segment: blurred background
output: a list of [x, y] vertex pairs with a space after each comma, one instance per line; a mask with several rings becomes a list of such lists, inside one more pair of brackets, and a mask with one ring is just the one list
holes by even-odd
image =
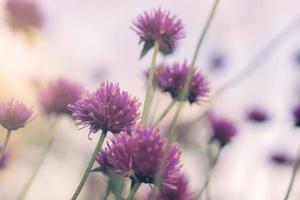
[[[291, 166], [283, 166], [270, 162], [270, 155], [274, 152], [283, 152], [294, 157], [300, 144], [300, 131], [293, 127], [291, 111], [300, 99], [300, 2], [296, 0], [222, 0], [199, 55], [197, 67], [205, 73], [210, 81], [211, 95], [207, 102], [200, 105], [186, 106], [181, 121], [185, 122], [196, 118], [208, 105], [212, 105], [215, 111], [235, 121], [239, 129], [239, 135], [223, 150], [212, 177], [209, 190], [211, 200], [281, 200], [286, 191], [291, 172]], [[169, 10], [182, 20], [185, 26], [186, 38], [182, 39], [176, 52], [171, 56], [158, 58], [159, 62], [171, 63], [175, 61], [183, 62], [191, 59], [197, 40], [206, 20], [213, 0], [190, 1], [170, 0], [160, 1], [132, 0], [128, 1], [114, 0], [109, 1], [97, 0], [33, 0], [36, 10], [26, 8], [24, 12], [20, 9], [13, 13], [7, 9], [7, 0], [0, 0], [0, 100], [17, 99], [21, 100], [34, 109], [35, 119], [25, 128], [14, 133], [9, 145], [10, 154], [6, 167], [0, 170], [0, 200], [14, 200], [33, 169], [33, 164], [43, 147], [43, 142], [49, 122], [42, 112], [37, 102], [37, 93], [39, 86], [58, 77], [65, 77], [80, 83], [91, 92], [99, 86], [100, 81], [107, 80], [120, 83], [121, 88], [143, 100], [145, 92], [145, 82], [143, 73], [150, 63], [150, 54], [139, 60], [141, 48], [138, 44], [138, 37], [130, 28], [137, 15], [146, 10], [160, 7]], [[91, 141], [87, 139], [88, 129], [78, 130], [70, 118], [63, 116], [55, 130], [57, 134], [53, 145], [27, 196], [28, 200], [69, 199], [78, 183], [97, 140], [97, 136]], [[191, 190], [198, 191], [205, 179], [206, 160], [197, 150], [186, 148], [183, 152], [184, 170], [189, 176]], [[213, 94], [230, 80], [244, 70], [247, 65], [268, 43], [297, 18], [299, 22], [271, 48], [270, 54], [261, 55], [259, 69], [248, 73], [247, 78], [234, 84], [215, 99]], [[80, 199], [98, 199], [100, 194], [105, 188], [106, 177], [99, 173], [90, 176]], [[262, 124], [249, 123], [246, 119], [246, 112], [253, 107], [261, 107], [270, 115], [270, 121]], [[290, 199], [298, 200], [300, 196], [300, 181], [296, 180]], [[193, 137], [201, 140], [204, 129], [200, 123], [193, 128]], [[168, 95], [161, 95], [162, 102], [159, 106], [163, 108], [170, 99]], [[32, 23], [29, 28], [21, 19], [28, 17]], [[5, 130], [0, 127], [0, 142], [4, 140]], [[166, 126], [169, 121], [165, 120]]]

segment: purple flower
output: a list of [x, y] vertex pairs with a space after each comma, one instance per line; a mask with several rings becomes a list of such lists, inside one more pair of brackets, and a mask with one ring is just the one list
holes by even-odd
[[69, 106], [70, 111], [72, 112], [72, 116], [75, 118], [77, 125], [81, 125], [84, 127], [90, 127], [90, 133], [95, 133], [100, 130], [109, 131], [115, 134], [121, 132], [121, 131], [130, 132], [135, 125], [140, 116], [139, 109], [140, 103], [135, 97], [131, 97], [127, 92], [121, 91], [118, 84], [108, 83], [102, 82], [99, 88], [95, 92], [84, 97], [79, 100], [74, 104]]
[[43, 24], [43, 18], [41, 12], [34, 1], [30, 0], [8, 0], [6, 4], [6, 8], [8, 12], [9, 21], [14, 28], [26, 27], [27, 26], [38, 28], [41, 28]]
[[293, 115], [295, 126], [296, 127], [300, 127], [300, 104], [296, 106], [295, 106], [293, 111]]
[[254, 108], [250, 110], [249, 110], [247, 114], [247, 119], [250, 121], [258, 123], [262, 123], [268, 121], [269, 119], [269, 117], [266, 111], [261, 108]]
[[[161, 136], [158, 129], [149, 127], [137, 126], [135, 130], [129, 135], [125, 133], [122, 133], [114, 137], [108, 145], [106, 149], [100, 151], [97, 157], [97, 161], [100, 165], [100, 170], [107, 174], [115, 174], [124, 176], [143, 183], [154, 183], [155, 177], [159, 171], [160, 163], [162, 160], [164, 151], [166, 151], [165, 141]], [[168, 188], [172, 189], [176, 188], [177, 178], [179, 176], [181, 167], [180, 154], [180, 150], [176, 145], [172, 145], [169, 149], [167, 156], [166, 166], [163, 174], [162, 183], [163, 188], [167, 190]]]
[[[175, 187], [176, 188], [167, 188], [158, 194], [156, 200], [192, 200], [192, 191], [191, 193], [188, 187], [188, 181], [187, 177], [183, 174], [180, 175], [180, 176], [176, 178]], [[149, 196], [151, 196], [150, 194]]]
[[32, 110], [28, 108], [22, 103], [18, 101], [12, 100], [4, 103], [0, 103], [0, 124], [9, 131], [13, 131], [18, 129], [24, 127], [32, 115]]
[[175, 17], [177, 16], [170, 16], [170, 12], [162, 11], [161, 9], [157, 9], [149, 12], [145, 11], [143, 15], [139, 15], [137, 19], [133, 24], [134, 26], [131, 28], [140, 36], [140, 43], [144, 42], [144, 46], [140, 57], [142, 58], [154, 45], [157, 40], [159, 43], [159, 48], [160, 52], [166, 55], [173, 52], [177, 44], [177, 40], [184, 38], [185, 35], [183, 31], [183, 25], [181, 21]]
[[[158, 86], [161, 90], [165, 92], [169, 92], [174, 99], [178, 99], [183, 89], [186, 80], [189, 73], [189, 66], [185, 63], [182, 64], [176, 63], [171, 66], [167, 65], [163, 65], [159, 66], [156, 70], [155, 76], [155, 80]], [[189, 89], [189, 93], [187, 98], [190, 103], [198, 102], [207, 96], [209, 91], [208, 84], [207, 80], [201, 72], [194, 71], [190, 87]]]
[[52, 113], [59, 114], [71, 114], [71, 113], [68, 107], [69, 104], [73, 104], [78, 100], [80, 99], [81, 95], [83, 92], [83, 88], [79, 85], [62, 78], [58, 78], [57, 80], [50, 82], [48, 86], [44, 89], [40, 91], [38, 96], [39, 100], [39, 102], [43, 110], [48, 114]]
[[230, 120], [223, 117], [216, 116], [214, 113], [209, 113], [209, 120], [212, 130], [212, 136], [211, 140], [217, 141], [219, 142], [221, 147], [225, 146], [226, 144], [230, 142], [233, 137], [237, 135], [237, 129], [235, 124], [231, 121]]
[[[9, 155], [6, 151], [0, 159], [0, 170], [5, 167], [8, 159], [8, 157]], [[0, 152], [2, 148], [2, 147], [1, 145], [0, 148]]]
[[276, 152], [278, 153], [274, 153], [270, 156], [270, 160], [275, 164], [280, 165], [290, 166], [293, 165], [294, 161], [294, 159], [290, 157], [290, 156], [285, 153], [279, 152], [280, 153]]
[[112, 174], [120, 175], [125, 177], [129, 177], [133, 174], [132, 169], [132, 163], [133, 161], [131, 149], [131, 136], [125, 133], [121, 134], [119, 134], [111, 138], [111, 139], [106, 148], [101, 150], [100, 151], [97, 156], [97, 157], [96, 161], [99, 163], [101, 171], [109, 175]]

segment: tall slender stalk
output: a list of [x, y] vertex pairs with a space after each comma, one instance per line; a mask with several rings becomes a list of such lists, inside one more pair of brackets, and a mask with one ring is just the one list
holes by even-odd
[[154, 77], [156, 60], [159, 50], [159, 42], [157, 41], [155, 41], [153, 53], [150, 68], [149, 75], [147, 81], [147, 87], [146, 94], [144, 102], [144, 107], [143, 109], [141, 123], [144, 125], [146, 125], [148, 120], [148, 117], [150, 109], [151, 101], [150, 101], [153, 84], [153, 81]]
[[169, 112], [173, 107], [175, 105], [176, 101], [177, 100], [172, 100], [170, 103], [161, 114], [157, 120], [156, 120], [154, 124], [155, 126], [159, 125], [159, 124]]
[[288, 200], [292, 189], [294, 184], [294, 183], [297, 173], [298, 170], [300, 165], [300, 151], [299, 151], [293, 168], [291, 177], [289, 183], [287, 191], [284, 197], [284, 200]]
[[44, 148], [40, 157], [37, 161], [35, 165], [32, 173], [30, 177], [24, 186], [20, 194], [19, 195], [18, 200], [22, 200], [25, 199], [26, 195], [30, 188], [44, 161], [53, 143], [55, 132], [54, 130], [57, 125], [59, 118], [57, 117], [52, 122], [47, 132], [48, 137], [46, 141], [45, 148]]
[[6, 134], [4, 143], [1, 149], [0, 158], [1, 161], [5, 153], [8, 143], [11, 133], [11, 130], [7, 130], [7, 133]]
[[95, 149], [92, 155], [88, 165], [86, 169], [78, 186], [75, 192], [72, 197], [72, 200], [76, 200], [78, 197], [88, 177], [92, 167], [96, 159], [97, 155], [100, 150], [105, 139], [107, 134], [107, 130], [103, 130], [97, 144]]
[[131, 189], [129, 194], [127, 200], [133, 200], [136, 193], [141, 184], [140, 182], [135, 182], [132, 188]]
[[[185, 101], [188, 95], [193, 73], [194, 73], [195, 67], [195, 63], [196, 63], [199, 52], [211, 23], [214, 16], [215, 16], [217, 8], [219, 4], [220, 0], [215, 0], [214, 4], [205, 25], [203, 30], [198, 41], [189, 69], [189, 72], [183, 88], [182, 92], [180, 93], [179, 100], [180, 101], [168, 132], [168, 142], [161, 162], [160, 165], [159, 171], [156, 177], [155, 182], [156, 185], [160, 186], [162, 174], [164, 173], [164, 168], [166, 161], [167, 157], [167, 153], [169, 150], [170, 144], [173, 143], [177, 136], [175, 131], [178, 120], [181, 112], [185, 104]], [[150, 200], [154, 200], [156, 196], [156, 193], [154, 192]]]
[[104, 194], [99, 200], [107, 200], [111, 191], [110, 184], [108, 184]]

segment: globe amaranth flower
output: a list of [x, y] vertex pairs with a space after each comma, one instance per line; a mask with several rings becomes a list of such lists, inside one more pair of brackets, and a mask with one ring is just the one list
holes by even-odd
[[234, 122], [224, 117], [217, 116], [213, 113], [209, 113], [209, 120], [211, 127], [212, 134], [211, 139], [212, 141], [216, 141], [219, 142], [220, 146], [223, 147], [224, 146], [231, 141], [232, 138], [237, 135], [237, 128]]
[[[189, 189], [188, 185], [188, 181], [187, 177], [183, 174], [179, 175], [181, 176], [176, 177], [175, 188], [167, 188], [164, 190], [158, 193], [156, 200], [192, 200], [193, 198], [192, 193]], [[152, 196], [150, 195], [149, 195], [150, 197]], [[154, 192], [156, 191], [151, 191]]]
[[262, 123], [267, 121], [269, 120], [269, 116], [267, 112], [264, 109], [260, 108], [256, 107], [258, 108], [254, 108], [248, 111], [247, 115], [247, 119], [250, 121], [258, 123]]
[[31, 117], [32, 115], [32, 110], [28, 108], [22, 103], [18, 101], [12, 100], [11, 101], [5, 102], [0, 103], [0, 124], [9, 131], [13, 131], [18, 129], [24, 127]]
[[[134, 180], [143, 183], [153, 183], [156, 176], [159, 171], [160, 163], [162, 161], [163, 155], [166, 150], [165, 141], [161, 136], [158, 129], [149, 127], [137, 126], [135, 130], [129, 135], [125, 133], [122, 133], [118, 135], [111, 141], [106, 149], [99, 152], [97, 159], [97, 161], [100, 165], [101, 171], [108, 174], [113, 173], [127, 177], [129, 177]], [[162, 179], [163, 188], [176, 188], [175, 184], [180, 173], [181, 166], [180, 155], [180, 151], [176, 145], [171, 145], [168, 151], [166, 164]]]
[[294, 164], [295, 160], [290, 156], [286, 153], [281, 152], [277, 152], [272, 154], [271, 153], [270, 159], [274, 164], [284, 166], [290, 166]]
[[35, 1], [31, 0], [8, 0], [6, 4], [6, 8], [8, 16], [8, 20], [10, 24], [14, 28], [24, 28], [29, 26], [30, 27], [34, 27], [39, 29], [42, 28], [43, 22], [43, 17], [41, 12]]
[[131, 97], [127, 92], [121, 90], [118, 84], [108, 83], [102, 82], [99, 88], [93, 93], [87, 95], [79, 100], [74, 104], [69, 106], [69, 108], [72, 113], [72, 115], [76, 121], [77, 125], [81, 125], [83, 127], [90, 127], [90, 133], [95, 133], [100, 130], [109, 131], [115, 134], [121, 132], [121, 131], [130, 132], [135, 125], [140, 116], [139, 109], [140, 103], [135, 97]]
[[[184, 87], [187, 78], [189, 73], [189, 66], [185, 63], [182, 64], [176, 63], [172, 65], [161, 65], [157, 67], [155, 74], [155, 81], [160, 89], [165, 92], [169, 92], [174, 99], [178, 99]], [[209, 91], [208, 84], [207, 80], [201, 72], [195, 71], [193, 73], [191, 82], [187, 99], [191, 103], [198, 102], [202, 100], [207, 96]]]
[[58, 114], [71, 114], [71, 113], [68, 107], [69, 104], [73, 104], [80, 99], [82, 92], [83, 94], [83, 89], [79, 84], [75, 83], [63, 78], [58, 78], [58, 79], [49, 83], [47, 87], [41, 90], [38, 95], [38, 99], [41, 106], [45, 113], [49, 114], [53, 113]]
[[155, 41], [159, 42], [159, 51], [166, 55], [172, 53], [177, 45], [177, 41], [185, 36], [183, 29], [184, 27], [181, 21], [175, 17], [177, 16], [171, 16], [170, 12], [167, 12], [160, 9], [156, 9], [149, 12], [145, 11], [143, 15], [139, 15], [137, 19], [133, 24], [132, 29], [137, 33], [140, 38], [140, 43], [144, 43], [143, 49], [141, 53], [141, 58], [155, 45]]
[[300, 104], [296, 106], [295, 106], [293, 110], [293, 114], [292, 112], [293, 115], [295, 128], [296, 127], [300, 127]]

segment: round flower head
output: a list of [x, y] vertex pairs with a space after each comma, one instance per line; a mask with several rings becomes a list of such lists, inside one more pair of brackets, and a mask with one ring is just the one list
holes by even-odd
[[102, 82], [99, 88], [93, 93], [87, 95], [79, 100], [74, 104], [69, 106], [69, 108], [78, 125], [82, 125], [84, 127], [90, 127], [90, 133], [95, 133], [100, 130], [109, 131], [115, 134], [121, 132], [121, 131], [130, 132], [135, 125], [140, 116], [139, 109], [140, 103], [135, 97], [131, 97], [127, 92], [121, 91], [118, 84], [108, 83]]
[[100, 167], [100, 171], [101, 171], [109, 175], [112, 174], [120, 175], [126, 177], [128, 177], [132, 175], [132, 154], [130, 149], [131, 147], [131, 140], [130, 135], [126, 134], [127, 133], [123, 133], [117, 135], [112, 138], [105, 149], [100, 150], [100, 152], [98, 153], [96, 161], [99, 163]]
[[20, 28], [30, 26], [30, 27], [41, 28], [43, 24], [43, 19], [40, 11], [36, 4], [37, 3], [32, 0], [8, 0], [6, 4], [6, 8], [8, 13], [8, 18], [10, 23], [13, 27], [14, 28]]
[[22, 103], [18, 101], [13, 100], [4, 103], [0, 103], [0, 124], [9, 131], [13, 131], [18, 129], [24, 127], [32, 115], [32, 111], [28, 108]]
[[294, 123], [295, 127], [300, 127], [300, 105], [298, 105], [294, 108], [293, 113]]
[[[189, 73], [189, 66], [185, 63], [182, 64], [176, 63], [171, 66], [165, 65], [159, 66], [156, 70], [155, 76], [155, 80], [158, 86], [161, 90], [165, 92], [169, 92], [174, 99], [178, 99], [183, 89], [186, 80]], [[208, 83], [203, 74], [199, 72], [195, 71], [192, 78], [187, 99], [190, 103], [199, 102], [205, 97], [206, 97], [209, 91], [208, 87]]]
[[176, 181], [175, 184], [176, 188], [167, 188], [159, 193], [156, 199], [157, 200], [192, 200], [192, 194], [189, 190], [188, 185], [188, 181], [187, 177], [183, 174], [179, 175], [181, 176], [176, 177]]
[[144, 12], [144, 15], [139, 15], [136, 21], [133, 25], [132, 29], [139, 35], [140, 39], [140, 43], [145, 43], [140, 57], [143, 57], [154, 45], [157, 40], [159, 43], [159, 48], [160, 52], [167, 55], [173, 52], [177, 44], [178, 40], [183, 38], [185, 35], [183, 31], [183, 25], [181, 21], [175, 17], [177, 16], [171, 16], [169, 12], [163, 11], [161, 9], [157, 9], [149, 12]]
[[83, 92], [83, 88], [79, 85], [62, 78], [57, 79], [57, 80], [50, 82], [48, 86], [44, 89], [40, 91], [38, 96], [39, 100], [39, 102], [43, 110], [48, 114], [52, 113], [59, 114], [71, 114], [71, 113], [68, 107], [69, 104], [73, 104], [78, 100], [79, 100], [81, 95]]
[[294, 159], [290, 157], [290, 156], [285, 153], [279, 152], [275, 153], [273, 153], [270, 157], [270, 159], [274, 164], [284, 166], [289, 166], [293, 165], [294, 161]]
[[231, 121], [223, 117], [218, 117], [215, 115], [211, 113], [210, 113], [209, 117], [209, 121], [212, 129], [212, 136], [211, 140], [214, 140], [219, 142], [222, 148], [224, 146], [231, 141], [231, 140], [237, 133], [237, 129], [234, 123], [234, 122]]
[[248, 111], [247, 116], [248, 120], [254, 122], [258, 123], [262, 123], [268, 121], [269, 117], [265, 110], [259, 108], [255, 108], [253, 109]]

